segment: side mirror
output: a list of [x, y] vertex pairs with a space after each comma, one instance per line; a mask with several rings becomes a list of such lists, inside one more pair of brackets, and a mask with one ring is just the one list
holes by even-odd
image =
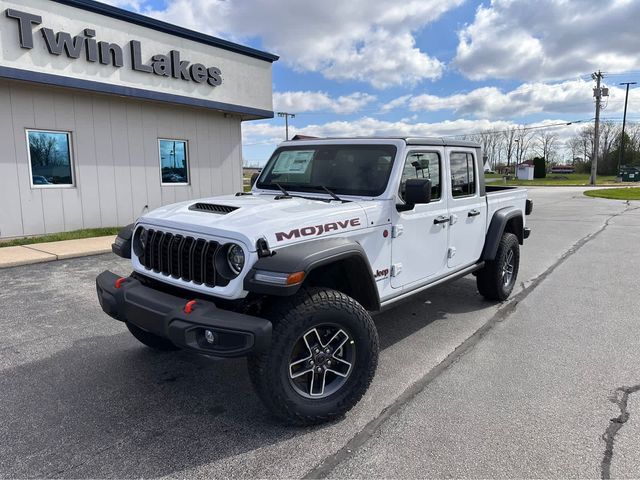
[[408, 179], [406, 182], [404, 199], [407, 205], [426, 204], [431, 201], [431, 196], [432, 184], [430, 179], [416, 178], [418, 179]]

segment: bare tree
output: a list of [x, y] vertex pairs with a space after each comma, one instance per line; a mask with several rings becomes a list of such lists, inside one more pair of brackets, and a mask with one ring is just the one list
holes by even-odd
[[516, 161], [518, 164], [522, 163], [525, 159], [530, 149], [533, 136], [532, 132], [524, 129], [523, 127], [518, 127], [515, 134], [515, 140], [516, 147], [515, 149]]
[[507, 162], [507, 167], [509, 167], [514, 154], [514, 150], [516, 135], [516, 131], [517, 131], [516, 127], [511, 127], [511, 128], [503, 132], [503, 146]]
[[555, 158], [558, 145], [558, 135], [552, 132], [541, 130], [535, 136], [535, 143], [536, 153], [543, 158], [547, 164], [551, 163]]
[[29, 137], [29, 144], [31, 161], [34, 166], [47, 166], [54, 165], [57, 159], [56, 142], [54, 138], [47, 135], [40, 135], [36, 134]]

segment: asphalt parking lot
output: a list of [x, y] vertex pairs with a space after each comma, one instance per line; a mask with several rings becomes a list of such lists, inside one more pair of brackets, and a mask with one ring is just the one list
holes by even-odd
[[[0, 352], [0, 477], [196, 477], [409, 476], [485, 477], [490, 476], [600, 476], [607, 443], [601, 438], [612, 419], [621, 413], [620, 404], [608, 399], [618, 387], [640, 384], [638, 309], [640, 212], [624, 202], [587, 198], [579, 188], [542, 188], [529, 191], [536, 205], [528, 221], [533, 233], [523, 248], [521, 268], [513, 302], [503, 306], [483, 301], [475, 289], [475, 279], [471, 276], [421, 294], [413, 300], [376, 317], [382, 348], [378, 372], [369, 393], [343, 421], [317, 428], [291, 428], [275, 422], [253, 394], [243, 360], [215, 361], [182, 353], [159, 354], [141, 346], [120, 323], [105, 317], [96, 302], [94, 278], [103, 269], [128, 274], [128, 263], [111, 254], [0, 270]], [[612, 476], [640, 475], [640, 453], [635, 445], [640, 426], [633, 414], [616, 435], [616, 451], [608, 468]], [[640, 413], [639, 395], [628, 395], [627, 411]]]

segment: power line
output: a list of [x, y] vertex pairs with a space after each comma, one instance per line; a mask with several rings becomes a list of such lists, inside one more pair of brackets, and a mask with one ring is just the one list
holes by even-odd
[[571, 121], [552, 124], [535, 125], [527, 126], [512, 127], [508, 129], [502, 130], [482, 130], [474, 132], [462, 133], [446, 135], [442, 135], [439, 137], [445, 138], [474, 135], [478, 134], [495, 133], [506, 133], [510, 132], [513, 128], [517, 128], [520, 131], [527, 131], [532, 130], [563, 127], [570, 126], [574, 124], [582, 123], [591, 121], [593, 119], [584, 119], [580, 120], [575, 120]]

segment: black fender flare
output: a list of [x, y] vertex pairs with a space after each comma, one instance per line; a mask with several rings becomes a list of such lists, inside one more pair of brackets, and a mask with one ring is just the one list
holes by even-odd
[[515, 207], [506, 207], [496, 211], [493, 216], [485, 238], [485, 243], [481, 257], [481, 260], [486, 261], [494, 260], [498, 249], [498, 245], [508, 223], [514, 220], [519, 222], [519, 228], [514, 232], [518, 238], [518, 242], [522, 245], [524, 240], [524, 227], [523, 214], [521, 210]]
[[130, 259], [131, 257], [132, 245], [133, 229], [135, 224], [129, 224], [121, 229], [117, 235], [115, 240], [112, 246], [112, 252], [118, 256], [123, 258]]
[[275, 251], [272, 256], [260, 258], [245, 277], [244, 284], [244, 289], [254, 293], [279, 296], [289, 296], [298, 292], [304, 282], [297, 283], [292, 285], [277, 285], [256, 280], [254, 275], [258, 272], [268, 272], [288, 274], [304, 271], [306, 280], [310, 273], [319, 268], [346, 261], [349, 265], [347, 272], [349, 282], [355, 282], [363, 292], [366, 298], [364, 307], [370, 310], [379, 310], [380, 303], [378, 291], [372, 270], [364, 250], [360, 244], [346, 238], [330, 238], [309, 241], [283, 247]]

